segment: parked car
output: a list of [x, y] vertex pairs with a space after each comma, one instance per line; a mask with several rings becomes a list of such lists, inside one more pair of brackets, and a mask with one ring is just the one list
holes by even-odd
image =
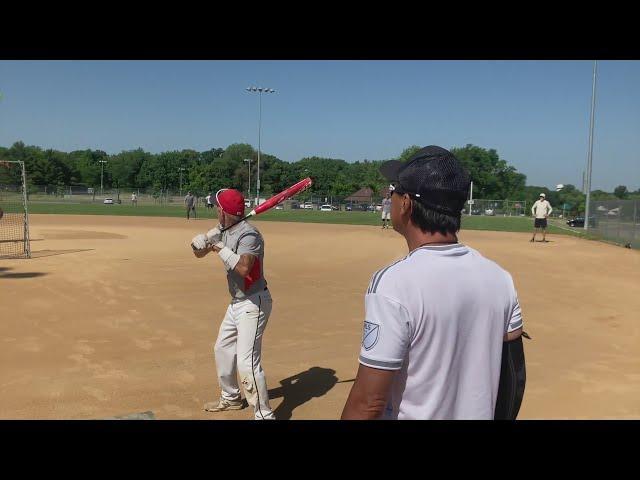
[[325, 204], [320, 207], [320, 211], [332, 211], [333, 209], [331, 205], [329, 205]]
[[485, 215], [490, 216], [495, 216], [495, 211], [492, 209], [486, 209], [485, 211]]
[[[585, 221], [584, 217], [577, 217], [573, 219], [571, 219], [566, 222], [568, 226], [573, 227], [584, 227], [584, 223]], [[594, 227], [596, 226], [596, 222], [594, 217], [590, 217], [589, 224], [590, 227]]]
[[103, 204], [114, 204], [113, 198], [105, 198], [103, 202]]
[[476, 209], [471, 209], [471, 215], [481, 215], [482, 212], [481, 211], [479, 208], [474, 208]]
[[305, 209], [314, 209], [314, 204], [309, 202], [305, 202], [305, 203], [300, 205], [300, 208]]
[[331, 207], [333, 209], [331, 210], [338, 211], [340, 210], [339, 206], [332, 205]]
[[274, 208], [277, 210], [282, 210], [285, 208], [281, 205], [278, 205]]

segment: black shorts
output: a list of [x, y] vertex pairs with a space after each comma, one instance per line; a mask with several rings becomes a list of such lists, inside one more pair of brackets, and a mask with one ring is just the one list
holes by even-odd
[[547, 228], [547, 219], [545, 218], [542, 219], [536, 218], [534, 224], [534, 228]]

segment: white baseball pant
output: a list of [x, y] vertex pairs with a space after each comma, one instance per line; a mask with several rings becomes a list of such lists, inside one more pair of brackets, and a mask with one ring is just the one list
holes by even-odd
[[269, 405], [268, 391], [265, 375], [261, 366], [261, 349], [262, 339], [272, 308], [272, 299], [267, 289], [240, 301], [232, 302], [228, 307], [220, 328], [214, 351], [219, 383], [222, 390], [222, 398], [229, 400], [240, 400], [240, 392], [237, 375], [239, 373], [247, 401], [254, 409], [255, 419], [276, 419]]

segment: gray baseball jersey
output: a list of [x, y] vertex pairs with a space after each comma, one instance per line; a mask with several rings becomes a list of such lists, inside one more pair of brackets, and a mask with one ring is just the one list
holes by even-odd
[[250, 254], [257, 257], [248, 278], [241, 277], [238, 273], [233, 270], [227, 272], [227, 279], [230, 293], [233, 299], [240, 300], [259, 292], [263, 291], [267, 285], [263, 272], [264, 264], [264, 241], [259, 231], [252, 225], [248, 222], [244, 221], [222, 233], [222, 240], [225, 245], [239, 255], [246, 254]]
[[523, 326], [521, 310], [511, 275], [475, 250], [461, 244], [446, 246], [424, 246], [416, 249], [403, 259], [375, 273], [371, 281], [365, 300], [366, 313], [362, 345], [359, 359], [362, 364], [373, 368], [398, 371], [393, 382], [391, 397], [383, 418], [388, 419], [493, 419], [500, 376], [503, 336]]
[[190, 208], [194, 206], [196, 201], [195, 196], [191, 195], [187, 195], [186, 197], [185, 195], [185, 202], [187, 207]]
[[390, 198], [388, 199], [386, 198], [382, 200], [382, 212], [385, 213], [390, 213], [391, 211], [391, 200]]

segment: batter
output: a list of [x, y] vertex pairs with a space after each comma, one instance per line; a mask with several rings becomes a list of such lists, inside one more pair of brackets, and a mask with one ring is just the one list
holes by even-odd
[[[193, 252], [200, 259], [212, 251], [218, 253], [227, 273], [227, 280], [231, 300], [221, 325], [214, 349], [218, 378], [221, 389], [220, 400], [205, 404], [204, 410], [211, 412], [243, 409], [243, 404], [237, 376], [239, 374], [247, 402], [254, 408], [254, 418], [258, 420], [276, 419], [270, 407], [265, 374], [261, 366], [261, 353], [262, 339], [272, 308], [272, 301], [263, 272], [264, 260], [264, 240], [257, 228], [246, 221], [237, 223], [244, 214], [244, 198], [241, 192], [231, 189], [223, 189], [216, 193], [219, 226], [204, 234], [197, 235], [191, 242], [198, 249]], [[232, 227], [221, 233], [221, 228]]]

